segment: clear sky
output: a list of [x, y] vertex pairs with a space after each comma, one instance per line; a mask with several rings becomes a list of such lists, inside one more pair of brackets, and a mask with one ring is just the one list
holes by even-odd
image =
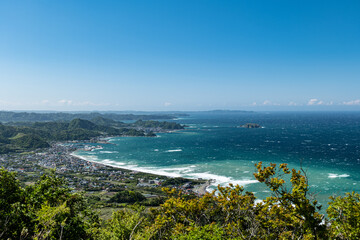
[[280, 1], [274, 0], [238, 0], [234, 1], [188, 0], [141, 1], [131, 0], [114, 1], [72, 0], [37, 0], [31, 1], [1, 0], [0, 5], [0, 110], [199, 110], [222, 109], [281, 110], [360, 110], [360, 0], [337, 0], [311, 1], [303, 0]]

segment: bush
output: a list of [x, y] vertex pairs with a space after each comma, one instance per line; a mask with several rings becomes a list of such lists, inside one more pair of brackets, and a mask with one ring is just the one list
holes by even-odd
[[111, 203], [131, 203], [140, 202], [147, 199], [146, 198], [146, 197], [141, 194], [141, 193], [134, 191], [123, 190], [115, 194], [108, 202]]

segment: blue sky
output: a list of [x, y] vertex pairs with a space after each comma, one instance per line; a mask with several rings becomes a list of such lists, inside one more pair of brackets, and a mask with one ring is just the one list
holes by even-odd
[[360, 1], [306, 1], [255, 1], [189, 1], [112, 1], [72, 0], [52, 1], [43, 0], [33, 1], [4, 0], [0, 2], [0, 110], [199, 110], [222, 109], [281, 110], [360, 110]]

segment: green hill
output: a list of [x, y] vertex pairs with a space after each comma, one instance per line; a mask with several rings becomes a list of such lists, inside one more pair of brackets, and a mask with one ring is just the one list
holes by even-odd
[[78, 119], [72, 119], [74, 120], [70, 121], [68, 128], [69, 130], [74, 129], [80, 129], [93, 130], [97, 130], [98, 128], [98, 126], [92, 122], [90, 121], [77, 118]]

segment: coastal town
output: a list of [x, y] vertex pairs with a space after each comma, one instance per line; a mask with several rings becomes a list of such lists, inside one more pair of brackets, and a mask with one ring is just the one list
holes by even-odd
[[117, 168], [94, 162], [88, 161], [72, 155], [73, 152], [79, 149], [90, 151], [101, 146], [101, 144], [107, 144], [103, 141], [99, 144], [95, 145], [90, 142], [97, 142], [93, 140], [89, 142], [52, 143], [50, 148], [44, 149], [39, 149], [33, 152], [5, 154], [0, 155], [0, 166], [10, 171], [17, 172], [17, 176], [21, 183], [27, 185], [33, 183], [39, 179], [41, 175], [54, 169], [57, 175], [63, 177], [74, 191], [84, 191], [89, 194], [103, 192], [110, 197], [117, 192], [126, 189], [136, 190], [144, 194], [148, 199], [166, 195], [162, 192], [161, 188], [166, 186], [180, 190], [185, 194], [203, 195], [206, 191], [206, 187], [210, 182], [200, 179], [195, 180], [189, 179], [183, 179], [175, 181], [168, 177], [124, 169]]

